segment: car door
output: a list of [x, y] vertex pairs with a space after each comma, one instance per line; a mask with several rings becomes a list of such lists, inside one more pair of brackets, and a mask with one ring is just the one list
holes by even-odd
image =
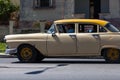
[[70, 30], [74, 32], [67, 33], [67, 27], [65, 27], [65, 24], [58, 24], [60, 25], [56, 25], [56, 29], [57, 27], [56, 32], [57, 33], [49, 34], [48, 33], [47, 46], [48, 56], [69, 56], [75, 53], [76, 53], [76, 37], [75, 28], [75, 24], [71, 24], [74, 30]]
[[79, 55], [87, 56], [90, 55], [98, 55], [100, 46], [100, 40], [99, 33], [97, 33], [98, 28], [97, 30], [98, 25], [97, 27], [97, 25], [89, 24], [78, 24], [78, 31], [79, 29], [77, 36], [77, 50]]

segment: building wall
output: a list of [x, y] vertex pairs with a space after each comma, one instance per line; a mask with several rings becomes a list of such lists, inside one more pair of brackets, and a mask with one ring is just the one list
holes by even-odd
[[65, 11], [64, 7], [65, 7], [63, 3], [65, 1], [63, 0], [56, 0], [56, 7], [55, 8], [41, 9], [34, 9], [33, 6], [33, 0], [21, 0], [21, 4], [22, 2], [21, 7], [20, 18], [21, 22], [23, 20], [27, 21], [25, 20], [29, 21], [44, 20], [55, 20], [63, 18], [64, 13], [65, 15]]
[[55, 7], [56, 8], [41, 9], [34, 9], [33, 6], [33, 0], [21, 0], [21, 4], [22, 2], [21, 7], [20, 18], [21, 22], [23, 20], [31, 21], [42, 20], [56, 20], [65, 18], [69, 18], [73, 16], [74, 12], [74, 0], [56, 0]]
[[[89, 10], [84, 10], [87, 9], [86, 6], [84, 8], [82, 7], [83, 8], [78, 7], [80, 8], [74, 8], [76, 7], [75, 4], [75, 0], [56, 0], [56, 5], [55, 3], [56, 7], [55, 8], [41, 9], [34, 9], [33, 6], [33, 0], [20, 0], [21, 2], [20, 20], [23, 21], [29, 21], [44, 20], [55, 20], [65, 18], [69, 18], [73, 17], [75, 13], [78, 13], [75, 11], [78, 11], [78, 10], [74, 10], [76, 9], [80, 9], [79, 12], [80, 10], [81, 12], [79, 13], [86, 13], [86, 17], [90, 16], [89, 15]], [[101, 12], [104, 13], [110, 13], [112, 19], [113, 18], [120, 17], [120, 0], [105, 0], [107, 1], [101, 0]], [[84, 4], [82, 4], [82, 2], [80, 2], [80, 5], [83, 5], [84, 6]], [[82, 12], [83, 11], [85, 11], [87, 12]], [[107, 2], [107, 6], [106, 4]], [[84, 1], [85, 3], [85, 0]]]
[[63, 0], [64, 2], [64, 11], [63, 9], [64, 13], [63, 15], [64, 17], [65, 18], [73, 18], [74, 16], [74, 12], [75, 0]]
[[110, 6], [110, 10], [111, 18], [120, 18], [120, 0], [110, 0], [109, 2]]
[[[90, 8], [89, 7], [89, 5], [86, 6], [86, 2], [90, 2], [87, 0], [54, 0], [56, 1], [55, 6], [55, 8], [37, 9], [34, 8], [33, 4], [33, 0], [20, 0], [20, 28], [23, 29], [25, 28], [33, 30], [31, 29], [33, 29], [33, 25], [35, 21], [40, 22], [40, 25], [42, 22], [42, 24], [46, 21], [52, 21], [65, 18], [88, 18], [90, 14], [89, 15], [89, 11], [86, 7]], [[103, 19], [116, 18], [120, 18], [120, 0], [101, 0], [101, 12], [99, 16], [101, 16], [98, 18]], [[14, 2], [17, 0], [11, 0]], [[78, 3], [76, 3], [77, 1]], [[75, 5], [77, 4], [77, 6]], [[75, 17], [76, 16], [78, 17]]]

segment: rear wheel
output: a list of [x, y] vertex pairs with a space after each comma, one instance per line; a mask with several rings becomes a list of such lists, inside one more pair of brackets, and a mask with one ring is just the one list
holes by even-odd
[[106, 62], [111, 62], [112, 63], [116, 62], [120, 62], [120, 51], [118, 49], [110, 48], [111, 49], [106, 49], [104, 54], [106, 55], [104, 55]]
[[35, 48], [29, 45], [22, 45], [18, 48], [18, 52], [17, 55], [18, 59], [22, 62], [36, 62], [37, 57], [38, 53], [36, 52]]
[[41, 54], [38, 50], [36, 50], [37, 52], [38, 53], [36, 62], [38, 62], [42, 61], [45, 57], [45, 56]]

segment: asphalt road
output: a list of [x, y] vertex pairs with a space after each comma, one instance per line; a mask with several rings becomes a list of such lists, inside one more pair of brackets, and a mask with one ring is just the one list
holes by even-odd
[[15, 58], [0, 58], [0, 80], [120, 80], [120, 64], [115, 64], [105, 63], [104, 59], [55, 59], [57, 58], [48, 59], [48, 58], [43, 61], [39, 63], [21, 63]]

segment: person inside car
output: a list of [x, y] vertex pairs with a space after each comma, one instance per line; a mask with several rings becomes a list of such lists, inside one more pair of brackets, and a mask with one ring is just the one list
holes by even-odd
[[74, 27], [69, 24], [65, 25], [67, 26], [67, 33], [74, 33], [75, 29], [74, 31]]

